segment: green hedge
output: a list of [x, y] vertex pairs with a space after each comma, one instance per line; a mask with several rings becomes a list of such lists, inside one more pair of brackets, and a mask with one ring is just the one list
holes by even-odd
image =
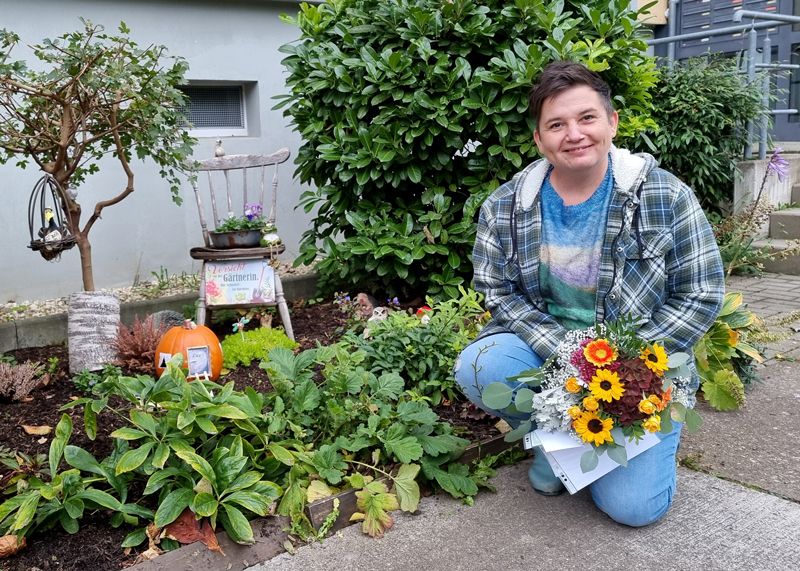
[[612, 86], [621, 117], [620, 138], [624, 140], [652, 126], [650, 88], [657, 78], [653, 60], [647, 56], [637, 20], [627, 0], [578, 2], [543, 0], [520, 0], [513, 2], [352, 0], [302, 6], [295, 22], [301, 30], [301, 40], [282, 46], [290, 91], [276, 107], [283, 108], [304, 140], [296, 159], [298, 179], [316, 187], [302, 194], [301, 204], [307, 212], [317, 209], [311, 228], [303, 235], [298, 262], [308, 263], [320, 256], [321, 289], [330, 291], [340, 286], [408, 296], [427, 293], [457, 297], [457, 286], [470, 281], [476, 210], [487, 195], [536, 156], [527, 98], [532, 82], [544, 65], [556, 59], [577, 60], [602, 73]]

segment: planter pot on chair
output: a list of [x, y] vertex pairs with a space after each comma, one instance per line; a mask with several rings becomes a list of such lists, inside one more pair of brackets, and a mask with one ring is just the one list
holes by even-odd
[[223, 232], [209, 231], [209, 237], [213, 248], [222, 249], [244, 248], [249, 247], [256, 247], [260, 245], [261, 237], [261, 230], [243, 230], [241, 231], [231, 231]]

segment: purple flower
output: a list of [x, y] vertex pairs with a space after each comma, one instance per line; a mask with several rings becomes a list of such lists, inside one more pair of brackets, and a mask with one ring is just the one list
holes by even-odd
[[245, 204], [244, 213], [246, 218], [251, 221], [255, 218], [261, 216], [263, 209], [260, 203], [248, 203]]
[[773, 173], [777, 176], [779, 181], [782, 182], [788, 175], [789, 162], [781, 155], [783, 149], [779, 147], [774, 149], [767, 166], [767, 173]]

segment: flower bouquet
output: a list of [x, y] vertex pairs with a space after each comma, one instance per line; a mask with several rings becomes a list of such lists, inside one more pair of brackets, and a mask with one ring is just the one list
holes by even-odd
[[651, 433], [672, 431], [672, 421], [685, 422], [688, 430], [696, 430], [701, 422], [698, 414], [690, 408], [694, 402], [694, 394], [690, 389], [689, 354], [676, 352], [669, 356], [661, 343], [645, 341], [636, 335], [633, 319], [622, 319], [585, 330], [569, 331], [555, 353], [540, 368], [527, 371], [509, 379], [511, 384], [493, 383], [485, 387], [481, 397], [487, 407], [509, 413], [530, 412], [532, 417], [507, 435], [507, 441], [521, 438], [535, 427], [538, 433], [559, 431], [568, 433], [585, 446], [580, 459], [580, 467], [583, 472], [593, 471], [604, 453], [618, 465], [627, 465], [629, 443], [635, 444]]

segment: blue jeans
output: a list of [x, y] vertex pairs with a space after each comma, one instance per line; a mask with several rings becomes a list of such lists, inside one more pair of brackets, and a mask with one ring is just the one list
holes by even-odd
[[[676, 484], [676, 454], [680, 438], [681, 426], [675, 423], [675, 430], [665, 435], [658, 433], [661, 442], [631, 460], [626, 467], [616, 468], [590, 485], [591, 496], [596, 506], [618, 523], [638, 527], [654, 523], [664, 516], [671, 506]], [[510, 333], [499, 333], [475, 341], [463, 350], [454, 368], [455, 378], [463, 393], [478, 407], [491, 414], [505, 419], [514, 427], [530, 415], [504, 415], [485, 406], [480, 397], [483, 387], [493, 382], [502, 382], [515, 387], [506, 379], [528, 369], [541, 366], [543, 360], [520, 338]]]

